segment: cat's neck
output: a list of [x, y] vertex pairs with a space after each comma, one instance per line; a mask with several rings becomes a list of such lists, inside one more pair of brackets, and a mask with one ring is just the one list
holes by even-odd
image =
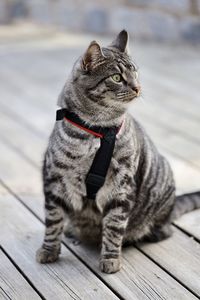
[[83, 99], [81, 101], [77, 101], [76, 102], [77, 98], [68, 96], [65, 95], [65, 97], [64, 101], [60, 102], [60, 106], [69, 110], [69, 111], [74, 113], [87, 124], [92, 126], [111, 127], [115, 126], [118, 127], [120, 126], [125, 118], [125, 115], [126, 111], [119, 110], [107, 107], [99, 107], [99, 109], [98, 110], [96, 106], [94, 111], [91, 106], [88, 110], [82, 103], [84, 102]]
[[108, 114], [101, 112], [94, 112], [96, 113], [90, 112], [86, 113], [81, 111], [82, 110], [75, 108], [77, 107], [73, 107], [72, 110], [85, 122], [93, 126], [109, 127], [113, 127], [114, 126], [119, 127], [125, 117], [125, 114], [121, 114], [118, 116], [112, 117], [111, 114], [108, 113]]

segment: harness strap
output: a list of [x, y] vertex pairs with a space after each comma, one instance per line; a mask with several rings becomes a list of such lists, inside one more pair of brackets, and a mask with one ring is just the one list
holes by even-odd
[[95, 156], [89, 171], [86, 178], [86, 182], [87, 194], [88, 198], [95, 199], [95, 197], [98, 191], [104, 184], [107, 173], [111, 160], [114, 149], [115, 144], [116, 136], [118, 129], [116, 128], [111, 128], [103, 138], [101, 138], [101, 144]]
[[73, 125], [93, 135], [97, 138], [101, 138], [100, 147], [97, 152], [85, 180], [86, 185], [87, 197], [90, 199], [95, 199], [96, 195], [99, 190], [104, 184], [108, 169], [109, 168], [115, 144], [116, 136], [120, 128], [114, 127], [110, 127], [89, 126], [74, 113], [70, 112], [66, 109], [57, 110], [56, 121], [64, 119], [71, 123]]

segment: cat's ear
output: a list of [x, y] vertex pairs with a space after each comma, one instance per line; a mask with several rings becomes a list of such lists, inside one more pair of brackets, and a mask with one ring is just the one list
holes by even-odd
[[89, 46], [82, 59], [82, 68], [85, 70], [90, 70], [96, 67], [99, 62], [103, 60], [101, 59], [105, 57], [104, 56], [101, 49], [100, 45], [95, 41], [92, 41]]
[[118, 35], [114, 41], [112, 42], [111, 47], [117, 48], [120, 52], [124, 52], [128, 53], [128, 32], [126, 30], [122, 30]]

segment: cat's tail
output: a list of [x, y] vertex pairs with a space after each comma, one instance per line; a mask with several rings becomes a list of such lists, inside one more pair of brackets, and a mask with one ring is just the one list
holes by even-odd
[[200, 208], [200, 191], [197, 192], [189, 193], [181, 195], [176, 197], [175, 204], [172, 213], [172, 220], [176, 220], [177, 219], [181, 216], [186, 213], [194, 210]]

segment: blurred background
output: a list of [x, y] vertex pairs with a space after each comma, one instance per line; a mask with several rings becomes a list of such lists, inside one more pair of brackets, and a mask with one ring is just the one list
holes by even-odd
[[27, 166], [28, 164], [40, 170], [44, 152], [50, 132], [55, 121], [55, 114], [57, 98], [72, 67], [75, 60], [83, 53], [92, 40], [96, 40], [102, 45], [108, 45], [122, 29], [128, 30], [130, 37], [130, 52], [139, 69], [140, 78], [142, 85], [142, 97], [130, 106], [130, 111], [144, 126], [161, 152], [167, 157], [173, 168], [179, 193], [196, 190], [200, 188], [200, 88], [200, 0], [91, 0], [0, 0], [0, 137], [1, 155], [0, 160], [3, 182], [18, 195], [25, 193], [29, 197], [41, 193], [41, 184], [40, 171], [35, 177]]
[[122, 28], [126, 28], [134, 37], [143, 39], [165, 41], [171, 41], [175, 42], [179, 41], [200, 42], [200, 0], [108, 0], [100, 0], [98, 1], [86, 0], [0, 0], [0, 24], [14, 24], [22, 22], [28, 22], [40, 24], [44, 26], [52, 26], [62, 30], [69, 30], [73, 32], [88, 32], [96, 34], [111, 34], [116, 33]]

